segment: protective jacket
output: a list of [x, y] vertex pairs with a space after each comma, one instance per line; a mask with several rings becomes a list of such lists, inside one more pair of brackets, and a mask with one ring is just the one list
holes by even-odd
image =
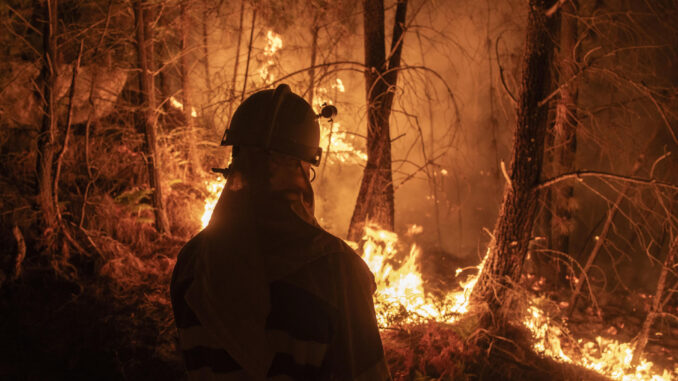
[[269, 159], [251, 157], [234, 164], [233, 173], [216, 207], [209, 226], [186, 244], [179, 254], [172, 279], [171, 296], [181, 349], [190, 379], [201, 380], [390, 380], [375, 317], [372, 297], [375, 287], [373, 276], [361, 258], [341, 240], [322, 229], [312, 216], [312, 191], [308, 185], [301, 200], [290, 200], [281, 192], [272, 191], [267, 179], [276, 178]]

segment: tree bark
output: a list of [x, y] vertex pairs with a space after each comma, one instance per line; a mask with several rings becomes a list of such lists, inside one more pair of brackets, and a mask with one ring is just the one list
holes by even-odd
[[45, 5], [46, 20], [43, 30], [43, 65], [41, 73], [41, 82], [43, 105], [43, 115], [40, 134], [38, 139], [37, 184], [38, 188], [37, 201], [41, 211], [45, 230], [49, 242], [58, 225], [54, 195], [54, 161], [57, 150], [58, 124], [56, 91], [57, 69], [57, 31], [58, 25], [57, 0], [46, 0]]
[[140, 104], [139, 111], [142, 115], [141, 118], [146, 141], [145, 148], [146, 160], [150, 186], [152, 190], [152, 202], [154, 209], [156, 229], [162, 233], [168, 233], [170, 229], [163, 198], [163, 183], [159, 169], [159, 161], [157, 149], [157, 116], [154, 81], [151, 62], [153, 58], [153, 31], [151, 25], [146, 16], [148, 3], [144, 0], [137, 0], [134, 4], [138, 57], [140, 88]]
[[313, 13], [314, 11], [313, 23], [311, 26], [310, 31], [312, 36], [311, 53], [311, 57], [309, 73], [309, 85], [307, 93], [308, 93], [308, 103], [313, 107], [314, 98], [315, 76], [315, 67], [317, 54], [318, 44], [318, 34], [319, 30], [318, 23], [318, 11], [314, 8]]
[[253, 47], [254, 31], [256, 23], [256, 15], [257, 13], [256, 8], [253, 8], [252, 13], [249, 41], [248, 48], [246, 63], [245, 68], [245, 72], [243, 82], [243, 86], [240, 99], [242, 101], [244, 100], [246, 92], [249, 73], [249, 69], [252, 50]]
[[494, 240], [472, 296], [475, 302], [483, 302], [490, 308], [485, 316], [494, 319], [484, 319], [483, 324], [487, 326], [491, 324], [501, 327], [508, 321], [512, 305], [510, 289], [513, 283], [519, 281], [523, 265], [528, 249], [537, 208], [538, 192], [537, 186], [539, 182], [544, 152], [544, 140], [547, 127], [547, 108], [539, 103], [545, 98], [549, 84], [553, 47], [550, 32], [552, 22], [545, 14], [546, 5], [544, 0], [530, 0], [520, 91], [517, 108], [517, 117], [512, 158], [510, 182], [506, 188], [498, 220], [494, 229]]
[[182, 0], [180, 5], [181, 19], [181, 55], [180, 64], [182, 77], [183, 111], [186, 123], [188, 142], [188, 154], [191, 172], [195, 175], [201, 172], [201, 161], [196, 142], [197, 138], [196, 133], [193, 112], [193, 106], [192, 102], [193, 98], [191, 82], [191, 71], [194, 62], [192, 48], [190, 40], [191, 23], [190, 16], [188, 9], [189, 5], [189, 0]]
[[[209, 56], [209, 38], [207, 25], [209, 17], [209, 2], [204, 0], [203, 5], [203, 18], [201, 22], [202, 30], [202, 38], [203, 60], [206, 90], [207, 91], [206, 98], [207, 104], [211, 106], [212, 100], [212, 91], [211, 76]], [[212, 121], [210, 116], [210, 121], [209, 125], [212, 126]]]
[[[575, 52], [578, 35], [574, 4], [575, 0], [564, 2], [560, 11], [560, 47], [558, 55], [558, 61], [560, 81], [560, 98], [556, 107], [556, 117], [554, 127], [554, 145], [555, 173], [566, 173], [574, 170], [575, 159], [577, 146], [576, 132], [578, 123], [576, 106], [578, 93], [576, 82], [571, 80], [576, 74], [576, 56]], [[576, 209], [574, 202], [574, 188], [572, 184], [562, 184], [552, 188], [553, 205], [554, 213], [552, 220], [552, 248], [565, 253], [569, 253], [570, 235], [573, 229], [573, 213]]]
[[367, 110], [367, 161], [356, 203], [349, 227], [348, 239], [355, 241], [360, 239], [364, 225], [368, 221], [375, 222], [385, 229], [394, 230], [394, 191], [392, 177], [391, 145], [389, 119], [396, 86], [404, 36], [407, 5], [407, 0], [401, 0], [397, 2], [390, 53], [388, 58], [385, 53], [384, 10], [383, 0], [364, 0], [364, 29], [365, 63], [367, 68], [365, 74]]
[[236, 47], [234, 68], [233, 69], [232, 82], [230, 90], [230, 99], [228, 111], [228, 117], [231, 118], [233, 112], [232, 108], [235, 101], [235, 91], [237, 80], [237, 76], [239, 68], [240, 54], [242, 37], [245, 2], [245, 0], [241, 0], [241, 4], [239, 18], [239, 22], [237, 42]]
[[210, 62], [209, 40], [208, 25], [210, 18], [210, 1], [204, 0], [203, 3], [201, 26], [202, 52], [202, 60], [204, 75], [204, 80], [206, 92], [203, 105], [201, 107], [201, 115], [204, 121], [204, 126], [210, 131], [215, 131], [214, 114], [214, 110], [212, 109], [213, 97], [213, 93], [211, 77]]

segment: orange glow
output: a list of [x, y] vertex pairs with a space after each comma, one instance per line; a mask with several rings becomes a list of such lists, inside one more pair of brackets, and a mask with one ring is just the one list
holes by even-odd
[[[321, 132], [320, 145], [331, 162], [348, 163], [355, 163], [362, 164], [367, 161], [367, 154], [354, 146], [353, 142], [353, 137], [346, 132], [341, 130], [341, 123], [337, 121], [330, 121], [321, 123]], [[313, 107], [316, 112], [320, 110], [324, 104], [333, 105], [334, 101], [329, 94], [329, 90], [325, 87], [316, 87], [314, 90]], [[340, 93], [345, 93], [345, 88], [342, 80], [337, 78], [334, 84], [330, 87]]]
[[326, 123], [322, 123], [321, 130], [320, 146], [322, 147], [324, 151], [329, 152], [329, 158], [332, 162], [349, 163], [364, 163], [367, 159], [367, 154], [355, 148], [350, 141], [348, 134], [344, 131], [340, 131], [341, 124], [338, 122], [330, 122]]
[[[395, 268], [391, 265], [397, 253], [398, 237], [395, 233], [384, 230], [372, 224], [368, 224], [364, 231], [362, 257], [374, 274], [377, 285], [375, 296], [375, 308], [380, 326], [387, 327], [391, 317], [406, 313], [406, 317], [401, 321], [410, 323], [431, 320], [444, 323], [453, 323], [469, 310], [469, 298], [477, 281], [477, 275], [472, 276], [461, 283], [462, 291], [451, 292], [439, 300], [425, 293], [422, 286], [422, 277], [417, 265], [417, 258], [420, 254], [420, 249], [415, 244], [411, 245], [409, 252], [399, 267]], [[615, 380], [632, 381], [640, 380], [665, 381], [672, 380], [672, 374], [668, 369], [660, 373], [653, 368], [653, 363], [642, 357], [637, 367], [630, 366], [633, 353], [633, 345], [598, 336], [595, 342], [579, 340], [568, 348], [564, 348], [561, 342], [567, 334], [566, 330], [550, 318], [539, 305], [544, 301], [535, 297], [525, 312], [523, 323], [532, 334], [534, 339], [533, 348], [536, 352], [564, 363], [571, 363], [590, 369]], [[477, 267], [478, 274], [483, 270], [486, 256]], [[415, 225], [409, 230], [420, 232], [420, 228]], [[461, 273], [462, 269], [457, 269], [457, 274]]]
[[201, 226], [203, 229], [208, 225], [213, 212], [214, 207], [215, 207], [220, 195], [224, 188], [226, 181], [219, 179], [220, 180], [206, 182], [206, 189], [208, 196], [205, 201], [204, 210], [201, 219]]
[[276, 64], [274, 58], [274, 57], [279, 50], [283, 48], [283, 43], [282, 39], [280, 35], [275, 33], [271, 30], [267, 30], [267, 44], [265, 48], [263, 53], [265, 60], [263, 64], [260, 68], [258, 72], [261, 80], [265, 83], [275, 81], [275, 76], [269, 71]]
[[[451, 292], [441, 298], [436, 298], [424, 292], [422, 276], [417, 261], [421, 251], [417, 244], [412, 244], [403, 259], [397, 260], [399, 241], [398, 234], [380, 228], [374, 224], [367, 223], [362, 241], [362, 251], [361, 256], [375, 276], [377, 287], [374, 298], [378, 322], [381, 328], [389, 327], [394, 320], [403, 323], [413, 323], [431, 321], [446, 323], [453, 323], [469, 310], [469, 299], [478, 278], [476, 274], [459, 283], [463, 290]], [[652, 362], [642, 355], [638, 366], [631, 366], [634, 345], [599, 336], [594, 341], [576, 340], [571, 337], [565, 327], [550, 317], [540, 307], [546, 300], [534, 297], [524, 314], [523, 324], [533, 334], [533, 348], [536, 352], [560, 362], [574, 364], [593, 370], [614, 380], [631, 381], [641, 380], [664, 381], [673, 380], [672, 375], [678, 373], [678, 369], [657, 371]], [[202, 223], [203, 229], [207, 224], [226, 181], [213, 181], [206, 184], [209, 195], [205, 203]], [[421, 227], [413, 224], [408, 231], [409, 235], [421, 233]], [[487, 255], [476, 268], [479, 275], [484, 266]], [[358, 243], [348, 242], [353, 248], [358, 248]], [[463, 269], [457, 269], [457, 276]], [[566, 340], [570, 345], [564, 346]]]
[[[415, 244], [411, 245], [408, 252], [400, 266], [393, 267], [394, 259], [398, 253], [397, 248], [398, 238], [397, 234], [384, 230], [373, 224], [367, 224], [363, 238], [362, 258], [374, 274], [377, 285], [377, 291], [375, 295], [375, 308], [380, 326], [387, 327], [392, 317], [397, 316], [402, 317], [402, 313], [406, 311], [406, 317], [400, 321], [407, 323], [423, 321], [434, 321], [452, 323], [468, 310], [469, 298], [478, 277], [474, 275], [461, 284], [463, 290], [448, 293], [440, 300], [426, 294], [423, 288], [423, 283], [417, 260], [422, 250]], [[417, 231], [422, 229], [414, 225], [410, 230]], [[480, 271], [484, 265], [484, 261], [476, 268]]]
[[[567, 351], [563, 349], [561, 340], [564, 340], [564, 332], [538, 307], [540, 300], [535, 298], [532, 305], [527, 310], [523, 323], [532, 333], [534, 340], [533, 349], [537, 352], [561, 362], [575, 364], [593, 370], [614, 380], [631, 381], [641, 380], [668, 381], [674, 379], [670, 370], [664, 370], [660, 373], [653, 368], [654, 364], [642, 355], [638, 366], [633, 367], [631, 363], [634, 347], [631, 343], [620, 342], [616, 340], [597, 336], [595, 342], [580, 339], [573, 343], [579, 353], [574, 348]], [[674, 374], [678, 374], [678, 369], [674, 369]]]

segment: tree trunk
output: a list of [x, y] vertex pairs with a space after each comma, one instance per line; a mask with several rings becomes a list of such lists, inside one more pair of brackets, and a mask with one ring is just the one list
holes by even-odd
[[206, 92], [203, 106], [201, 107], [202, 117], [204, 120], [205, 127], [210, 131], [215, 131], [214, 112], [212, 108], [213, 96], [213, 92], [211, 78], [209, 47], [209, 41], [208, 26], [210, 14], [209, 9], [210, 2], [205, 0], [203, 3], [202, 18], [201, 22], [202, 52], [203, 59], [202, 59]]
[[183, 111], [186, 122], [188, 145], [188, 155], [191, 171], [194, 175], [200, 173], [201, 165], [200, 155], [197, 149], [195, 127], [192, 102], [191, 71], [194, 62], [192, 48], [190, 41], [191, 22], [188, 10], [189, 4], [189, 0], [182, 0], [180, 5], [181, 19], [181, 57], [180, 62], [182, 78]]
[[[573, 172], [577, 145], [576, 132], [578, 122], [576, 106], [577, 98], [577, 89], [576, 82], [571, 79], [575, 76], [576, 65], [575, 52], [578, 35], [574, 1], [564, 2], [561, 9], [560, 42], [560, 47], [558, 55], [558, 61], [560, 81], [560, 98], [556, 107], [556, 117], [554, 127], [554, 168], [556, 173]], [[573, 200], [574, 188], [571, 183], [557, 185], [552, 189], [553, 205], [554, 214], [552, 220], [552, 248], [565, 253], [569, 253], [570, 245], [569, 239], [574, 223], [572, 214], [576, 208]]]
[[249, 73], [249, 69], [252, 50], [253, 47], [254, 31], [256, 23], [256, 15], [257, 13], [256, 8], [253, 8], [252, 13], [249, 41], [248, 48], [246, 63], [245, 68], [245, 72], [243, 82], [243, 86], [240, 99], [242, 103], [243, 99], [244, 100], [246, 92]]
[[367, 112], [367, 153], [368, 157], [356, 203], [349, 227], [348, 239], [355, 241], [360, 239], [364, 225], [368, 221], [375, 222], [385, 229], [394, 230], [394, 191], [392, 179], [391, 145], [389, 119], [396, 87], [404, 34], [407, 0], [399, 0], [397, 3], [390, 54], [388, 59], [385, 54], [384, 9], [383, 0], [364, 0], [365, 63], [367, 68], [365, 73]]
[[312, 37], [311, 52], [311, 59], [309, 73], [308, 101], [308, 102], [313, 107], [314, 98], [315, 76], [315, 68], [317, 54], [318, 44], [318, 34], [319, 30], [318, 23], [318, 11], [314, 9], [313, 23], [310, 29]]
[[42, 96], [44, 100], [41, 130], [38, 141], [37, 184], [38, 188], [37, 197], [37, 202], [42, 213], [45, 231], [48, 235], [48, 242], [56, 229], [58, 225], [54, 195], [54, 160], [57, 149], [58, 126], [56, 90], [57, 70], [57, 37], [58, 17], [57, 10], [58, 4], [57, 0], [49, 0], [45, 2], [46, 20], [43, 30], [43, 65], [41, 77]]
[[147, 19], [146, 0], [137, 0], [134, 4], [139, 67], [140, 71], [140, 93], [139, 98], [141, 118], [146, 140], [145, 150], [147, 167], [149, 179], [149, 184], [152, 190], [152, 201], [156, 220], [155, 225], [157, 230], [162, 233], [169, 233], [169, 222], [167, 217], [163, 199], [163, 184], [159, 167], [159, 160], [157, 150], [157, 134], [156, 130], [158, 117], [156, 109], [155, 88], [151, 62], [153, 55], [153, 33], [151, 24]]
[[[517, 108], [517, 118], [514, 136], [513, 157], [511, 168], [510, 182], [505, 191], [501, 209], [497, 223], [494, 229], [494, 239], [483, 269], [473, 293], [474, 301], [486, 303], [491, 313], [484, 316], [497, 319], [494, 323], [501, 327], [508, 321], [512, 305], [510, 292], [511, 284], [519, 280], [529, 245], [537, 208], [538, 192], [536, 188], [539, 182], [544, 152], [544, 140], [547, 127], [547, 107], [539, 104], [545, 97], [549, 85], [553, 46], [549, 32], [551, 22], [545, 14], [545, 0], [530, 0], [525, 49], [523, 60], [521, 86]], [[484, 325], [492, 324], [490, 320], [484, 319]]]
[[[206, 90], [207, 91], [206, 98], [206, 103], [211, 106], [212, 100], [212, 92], [211, 75], [209, 63], [209, 38], [207, 25], [209, 16], [208, 5], [209, 7], [209, 2], [204, 0], [203, 9], [203, 17], [201, 22], [202, 30], [202, 38], [203, 60]], [[210, 127], [212, 124], [210, 122]]]
[[228, 118], [231, 118], [233, 112], [232, 108], [235, 101], [235, 91], [237, 80], [237, 76], [239, 68], [240, 54], [242, 37], [245, 2], [245, 0], [241, 0], [241, 4], [239, 18], [239, 22], [237, 42], [236, 47], [234, 68], [233, 69], [232, 82], [230, 90], [230, 98], [228, 112]]

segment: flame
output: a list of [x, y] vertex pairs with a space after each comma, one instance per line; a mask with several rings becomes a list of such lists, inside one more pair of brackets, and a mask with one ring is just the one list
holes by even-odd
[[[590, 369], [615, 380], [630, 381], [642, 380], [663, 381], [669, 381], [673, 379], [670, 371], [665, 369], [660, 373], [654, 371], [654, 364], [648, 360], [645, 356], [641, 356], [638, 365], [634, 367], [631, 363], [635, 347], [630, 343], [620, 342], [616, 340], [599, 336], [593, 341], [580, 339], [573, 342], [569, 350], [563, 349], [563, 340], [568, 334], [542, 310], [537, 306], [542, 303], [538, 298], [534, 298], [526, 313], [523, 323], [531, 332], [534, 340], [533, 349], [537, 352], [561, 362], [575, 364]], [[674, 373], [678, 373], [678, 369], [674, 369]]]
[[275, 33], [271, 30], [267, 30], [267, 44], [264, 54], [268, 56], [273, 56], [278, 50], [282, 49], [283, 45], [282, 39], [280, 35]]
[[349, 140], [349, 136], [346, 131], [340, 131], [341, 124], [338, 122], [323, 123], [321, 127], [320, 147], [325, 151], [324, 154], [329, 154], [328, 158], [331, 162], [350, 163], [364, 163], [367, 159], [367, 154], [356, 148]]
[[182, 103], [175, 98], [176, 97], [171, 96], [169, 99], [170, 102], [173, 107], [183, 110], [183, 103]]
[[[397, 234], [380, 228], [374, 224], [367, 223], [362, 241], [362, 258], [374, 274], [377, 287], [374, 298], [378, 324], [384, 328], [400, 323], [415, 323], [426, 321], [453, 323], [469, 310], [470, 296], [486, 261], [487, 255], [476, 268], [478, 273], [460, 282], [461, 290], [450, 292], [441, 297], [435, 297], [426, 293], [417, 260], [422, 250], [414, 243], [401, 260], [398, 251], [400, 244]], [[524, 314], [523, 324], [533, 334], [533, 350], [560, 362], [574, 364], [590, 369], [615, 380], [630, 381], [642, 380], [669, 381], [678, 373], [678, 369], [657, 371], [654, 364], [642, 355], [637, 366], [631, 366], [634, 347], [630, 344], [599, 336], [594, 341], [572, 338], [564, 325], [560, 324], [541, 307], [547, 300], [534, 297]], [[201, 226], [206, 227], [219, 196], [225, 185], [224, 180], [205, 183], [209, 196], [205, 203]], [[420, 226], [412, 225], [407, 233], [418, 234], [422, 231]], [[348, 242], [354, 248], [358, 247], [358, 243]], [[465, 269], [457, 269], [456, 274], [460, 274]]]
[[[469, 310], [469, 298], [479, 277], [475, 275], [460, 283], [462, 290], [449, 293], [443, 297], [438, 299], [425, 293], [420, 272], [416, 263], [421, 250], [414, 243], [399, 266], [395, 265], [397, 257], [398, 237], [395, 233], [381, 229], [373, 224], [367, 224], [363, 241], [362, 258], [374, 274], [377, 285], [375, 296], [375, 308], [380, 326], [388, 327], [395, 317], [403, 322], [408, 323], [430, 320], [446, 323], [453, 323]], [[523, 323], [533, 335], [533, 349], [537, 352], [561, 362], [575, 364], [592, 370], [616, 380], [631, 381], [640, 380], [667, 381], [672, 379], [672, 374], [668, 369], [661, 372], [654, 371], [654, 364], [642, 355], [638, 366], [632, 367], [633, 345], [598, 336], [595, 341], [577, 340], [571, 339], [566, 328], [548, 315], [540, 306], [544, 304], [544, 299], [534, 297], [525, 313]], [[483, 270], [487, 255], [476, 268], [479, 274]], [[418, 233], [422, 232], [420, 227], [414, 225], [408, 230]], [[457, 269], [457, 275], [465, 269]]]
[[[355, 163], [362, 164], [367, 161], [367, 154], [354, 146], [351, 141], [355, 138], [346, 132], [341, 130], [341, 123], [333, 120], [326, 123], [321, 123], [321, 136], [319, 145], [324, 149], [323, 155], [327, 155], [329, 161], [333, 163]], [[329, 95], [328, 89], [324, 87], [314, 87], [313, 108], [318, 111], [326, 104], [335, 104]], [[330, 87], [342, 93], [346, 91], [343, 82], [340, 78], [336, 78], [336, 82]]]
[[274, 56], [279, 50], [283, 48], [283, 44], [282, 37], [278, 34], [275, 33], [271, 30], [267, 30], [267, 43], [263, 53], [264, 58], [264, 62], [261, 67], [258, 71], [261, 79], [264, 83], [271, 82], [275, 80], [275, 76], [269, 71], [275, 64]]
[[223, 190], [226, 182], [222, 180], [218, 180], [216, 181], [210, 181], [206, 182], [206, 189], [208, 196], [205, 201], [204, 210], [203, 214], [201, 218], [201, 226], [203, 230], [208, 225], [214, 209], [221, 193]]
[[422, 233], [423, 231], [423, 227], [419, 225], [415, 224], [413, 224], [408, 227], [407, 234], [405, 235], [410, 236], [414, 236]]
[[[171, 96], [169, 99], [171, 105], [175, 108], [182, 110], [184, 110], [184, 106], [183, 103], [176, 99], [175, 97]], [[195, 118], [197, 115], [196, 109], [193, 107], [191, 107], [191, 116]]]
[[[387, 327], [395, 318], [404, 323], [410, 323], [431, 320], [441, 322], [452, 323], [468, 310], [469, 298], [477, 280], [477, 276], [473, 276], [461, 283], [462, 290], [449, 293], [439, 300], [425, 292], [423, 288], [423, 281], [416, 262], [422, 250], [415, 244], [411, 245], [407, 254], [400, 265], [396, 265], [398, 252], [397, 248], [398, 238], [397, 234], [384, 230], [373, 224], [366, 224], [363, 240], [362, 257], [375, 276], [377, 287], [375, 295], [375, 308], [380, 326]], [[477, 267], [479, 273], [483, 269], [484, 259]], [[420, 232], [420, 227], [414, 227], [412, 231]]]
[[336, 88], [338, 91], [342, 93], [345, 92], [345, 88], [343, 84], [343, 82], [340, 78], [336, 78], [336, 83], [332, 85], [332, 88]]

